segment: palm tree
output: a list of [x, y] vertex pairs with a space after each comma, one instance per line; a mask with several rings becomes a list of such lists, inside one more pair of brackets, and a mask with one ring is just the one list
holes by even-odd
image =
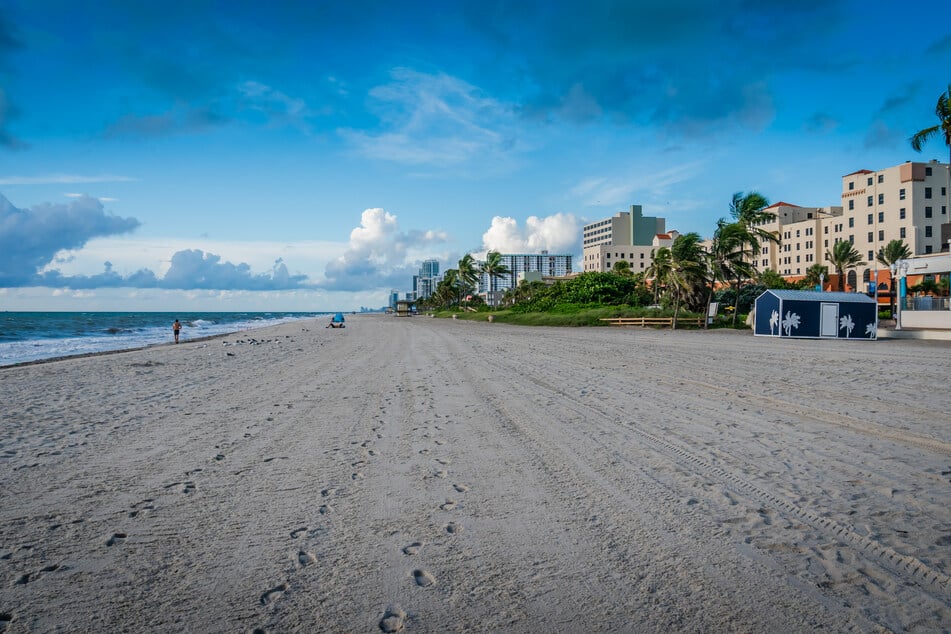
[[[912, 254], [910, 248], [900, 239], [893, 239], [886, 245], [880, 248], [876, 256], [876, 260], [881, 264], [890, 269], [891, 265], [896, 263], [900, 260], [910, 258]], [[894, 316], [894, 293], [889, 292], [890, 314]], [[891, 282], [892, 291], [897, 291], [894, 278]]]
[[910, 258], [912, 254], [908, 246], [900, 239], [893, 239], [886, 245], [880, 248], [876, 256], [877, 261], [886, 267], [888, 267], [902, 259]]
[[926, 142], [934, 136], [940, 134], [949, 151], [948, 184], [947, 191], [949, 208], [951, 208], [951, 84], [949, 84], [947, 92], [942, 93], [938, 98], [935, 109], [935, 114], [939, 120], [939, 124], [917, 131], [910, 139], [911, 146], [917, 152], [921, 152]]
[[717, 223], [708, 256], [711, 276], [710, 290], [707, 304], [708, 308], [712, 299], [716, 282], [726, 283], [732, 286], [735, 292], [735, 302], [733, 314], [733, 325], [735, 326], [739, 297], [739, 290], [743, 279], [751, 278], [755, 271], [749, 259], [751, 252], [745, 247], [749, 242], [749, 235], [745, 226], [741, 222], [728, 223], [722, 217]]
[[828, 278], [828, 267], [819, 263], [815, 263], [807, 269], [803, 282], [809, 286], [812, 287], [819, 285], [823, 279]]
[[651, 251], [651, 264], [645, 272], [646, 278], [652, 280], [653, 294], [653, 303], [657, 305], [659, 291], [664, 284], [669, 274], [671, 266], [671, 250], [667, 247], [661, 247]]
[[[777, 214], [765, 210], [769, 203], [767, 199], [756, 191], [746, 193], [740, 192], [734, 193], [730, 208], [731, 215], [734, 219], [745, 227], [748, 234], [747, 241], [750, 246], [751, 255], [755, 256], [760, 253], [762, 241], [779, 244], [779, 237], [774, 233], [766, 230], [760, 225], [775, 220]], [[755, 260], [753, 266], [755, 271]]]
[[670, 270], [667, 277], [668, 286], [674, 293], [674, 314], [672, 322], [672, 329], [676, 329], [680, 305], [682, 297], [688, 297], [696, 292], [698, 288], [705, 288], [707, 276], [706, 257], [699, 234], [692, 232], [676, 237], [670, 249], [671, 261]]
[[479, 272], [477, 263], [471, 254], [467, 253], [458, 262], [458, 278], [462, 288], [461, 293], [468, 296], [476, 286], [479, 278]]
[[494, 295], [495, 286], [494, 281], [497, 278], [502, 278], [510, 274], [510, 270], [502, 261], [502, 255], [496, 251], [489, 251], [486, 256], [486, 260], [480, 267], [481, 273], [487, 275], [489, 284], [490, 297]]
[[625, 260], [620, 260], [615, 262], [612, 268], [612, 272], [624, 276], [629, 276], [633, 275], [630, 263]]
[[834, 244], [831, 250], [826, 252], [825, 256], [838, 275], [838, 291], [844, 292], [844, 273], [845, 271], [865, 264], [860, 255], [851, 242], [847, 240], [843, 240]]

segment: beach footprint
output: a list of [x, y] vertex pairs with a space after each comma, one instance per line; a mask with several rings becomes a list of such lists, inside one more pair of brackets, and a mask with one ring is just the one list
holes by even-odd
[[462, 525], [458, 524], [454, 522], [449, 522], [445, 527], [446, 532], [451, 535], [456, 535], [462, 532], [463, 528]]
[[451, 499], [447, 499], [445, 503], [439, 506], [439, 508], [444, 511], [451, 511], [455, 509], [457, 505], [456, 501]]
[[418, 554], [423, 545], [421, 542], [413, 542], [402, 549], [403, 554], [411, 556]]
[[384, 613], [379, 624], [380, 629], [386, 633], [395, 633], [403, 630], [405, 624], [406, 614], [403, 610], [394, 606], [388, 608]]
[[436, 583], [436, 579], [432, 574], [425, 570], [418, 569], [413, 571], [413, 577], [417, 585], [421, 587], [431, 587]]
[[283, 596], [285, 592], [289, 589], [289, 585], [285, 582], [268, 590], [261, 595], [260, 602], [263, 605], [269, 605]]
[[317, 559], [316, 555], [312, 552], [308, 552], [301, 549], [298, 553], [297, 558], [298, 562], [301, 567], [306, 567], [315, 563], [316, 563]]
[[467, 485], [461, 484], [453, 484], [453, 486], [454, 490], [460, 493], [464, 493], [468, 491], [469, 487]]

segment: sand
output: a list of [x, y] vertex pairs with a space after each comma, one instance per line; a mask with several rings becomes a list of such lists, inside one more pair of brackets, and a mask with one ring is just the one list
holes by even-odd
[[935, 631], [951, 628], [951, 346], [936, 342], [772, 340], [734, 332], [677, 332], [614, 328], [529, 328], [448, 320], [359, 315], [335, 331], [311, 320], [201, 341], [0, 370], [0, 632], [144, 632], [416, 632]]

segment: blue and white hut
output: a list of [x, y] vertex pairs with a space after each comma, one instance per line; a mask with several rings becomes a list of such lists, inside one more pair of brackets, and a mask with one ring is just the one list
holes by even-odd
[[782, 290], [771, 289], [761, 294], [755, 301], [754, 335], [799, 338], [830, 338], [872, 340], [877, 339], [878, 315], [875, 299], [859, 293]]

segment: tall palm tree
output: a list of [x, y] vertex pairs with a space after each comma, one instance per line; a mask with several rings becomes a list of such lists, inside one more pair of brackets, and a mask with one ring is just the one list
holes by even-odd
[[494, 280], [498, 278], [502, 278], [510, 274], [509, 268], [505, 266], [502, 260], [502, 255], [496, 251], [489, 251], [486, 256], [486, 260], [480, 267], [481, 273], [487, 275], [489, 284], [490, 295], [494, 297], [495, 285]]
[[847, 240], [843, 240], [834, 244], [831, 250], [827, 251], [825, 256], [838, 275], [838, 289], [840, 292], [844, 291], [844, 271], [866, 264], [859, 253], [851, 242]]
[[[876, 256], [876, 260], [881, 264], [890, 269], [891, 265], [896, 263], [900, 260], [911, 257], [912, 253], [909, 247], [900, 239], [893, 239], [886, 245], [880, 248]], [[890, 283], [892, 288], [889, 294], [890, 315], [894, 315], [894, 304], [895, 294], [897, 291], [896, 280], [892, 279]]]
[[939, 120], [939, 124], [917, 131], [910, 139], [911, 146], [917, 152], [921, 152], [926, 142], [932, 137], [939, 134], [943, 136], [943, 140], [949, 151], [948, 184], [947, 190], [948, 198], [948, 207], [951, 208], [951, 84], [949, 84], [947, 92], [942, 93], [938, 98], [935, 109], [935, 114]]
[[708, 313], [717, 282], [726, 283], [733, 287], [735, 292], [735, 302], [733, 314], [733, 321], [735, 326], [739, 297], [739, 291], [742, 280], [752, 278], [755, 271], [750, 259], [751, 251], [745, 247], [749, 241], [749, 235], [745, 226], [739, 222], [728, 223], [724, 218], [717, 221], [717, 228], [714, 233], [708, 255], [710, 274], [710, 286], [707, 304]]
[[902, 259], [910, 258], [912, 254], [908, 246], [900, 239], [893, 239], [886, 245], [880, 248], [876, 256], [876, 260], [881, 264], [888, 267]]
[[458, 262], [458, 277], [461, 288], [461, 294], [465, 296], [469, 295], [476, 286], [479, 278], [479, 267], [474, 257], [470, 253], [466, 253]]
[[[762, 242], [772, 242], [779, 245], [779, 237], [774, 233], [762, 228], [762, 224], [775, 220], [776, 214], [765, 209], [769, 204], [768, 200], [757, 192], [753, 191], [748, 193], [738, 192], [734, 194], [730, 207], [731, 216], [746, 228], [748, 235], [747, 241], [749, 244], [752, 257], [760, 254]], [[756, 269], [755, 260], [752, 268]]]
[[682, 298], [689, 296], [706, 287], [707, 272], [705, 252], [703, 248], [699, 234], [692, 232], [676, 237], [670, 249], [671, 264], [667, 279], [669, 288], [674, 294], [674, 314], [671, 327], [676, 330], [679, 311]]
[[659, 292], [665, 283], [670, 271], [671, 263], [671, 252], [669, 247], [661, 247], [651, 251], [651, 264], [645, 272], [646, 278], [652, 281], [653, 293], [653, 303], [657, 305]]

